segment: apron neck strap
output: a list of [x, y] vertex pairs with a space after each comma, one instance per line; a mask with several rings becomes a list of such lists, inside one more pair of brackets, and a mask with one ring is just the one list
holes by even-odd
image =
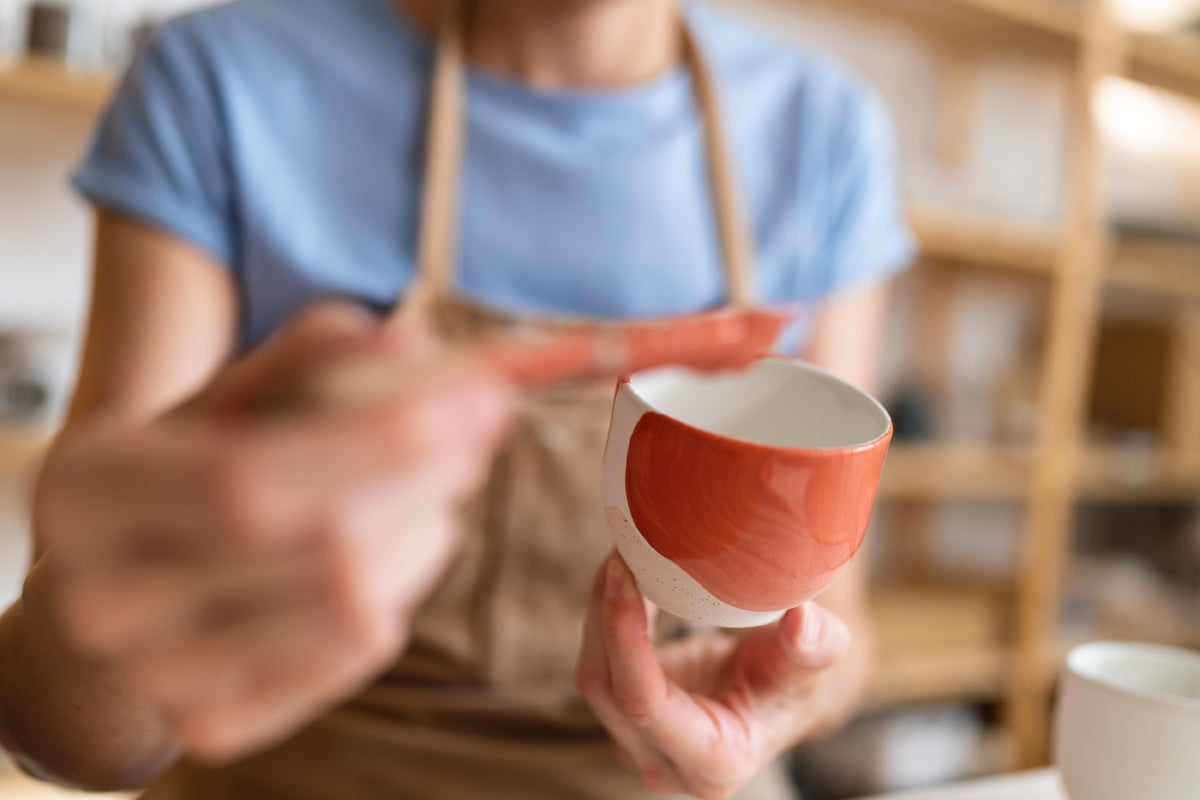
[[[433, 303], [453, 294], [455, 284], [465, 130], [465, 0], [444, 1], [429, 102], [424, 183], [417, 242], [416, 277], [398, 306], [393, 318], [408, 319], [424, 317]], [[688, 25], [683, 23], [684, 58], [691, 72], [697, 103], [703, 118], [708, 170], [730, 305], [742, 307], [753, 305], [758, 300], [754, 279], [754, 243], [731, 154], [716, 80], [704, 53]]]

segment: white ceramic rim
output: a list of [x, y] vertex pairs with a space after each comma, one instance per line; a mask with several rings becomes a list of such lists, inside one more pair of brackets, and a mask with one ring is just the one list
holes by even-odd
[[[810, 374], [829, 383], [837, 384], [851, 391], [859, 400], [866, 401], [864, 405], [877, 413], [883, 429], [881, 433], [868, 441], [828, 447], [804, 447], [774, 446], [726, 435], [684, 422], [668, 411], [662, 409], [652, 403], [637, 389], [636, 382], [640, 376], [649, 376], [664, 370], [684, 370], [678, 367], [659, 368], [627, 377], [623, 382], [636, 400], [646, 409], [666, 416], [687, 428], [716, 438], [748, 447], [816, 456], [855, 453], [872, 449], [893, 433], [893, 423], [888, 411], [877, 399], [867, 392], [828, 371], [802, 360], [773, 355], [761, 358], [746, 367], [745, 371], [756, 369], [769, 362]], [[697, 374], [704, 374], [698, 370], [691, 370]]]
[[1170, 708], [1200, 714], [1200, 700], [1180, 695], [1171, 694], [1140, 686], [1127, 684], [1103, 674], [1096, 669], [1092, 659], [1104, 653], [1129, 654], [1152, 658], [1161, 662], [1169, 662], [1192, 668], [1200, 675], [1200, 654], [1186, 649], [1165, 645], [1133, 642], [1099, 641], [1077, 646], [1069, 652], [1066, 660], [1067, 668], [1073, 676], [1091, 685], [1126, 696], [1132, 696]]

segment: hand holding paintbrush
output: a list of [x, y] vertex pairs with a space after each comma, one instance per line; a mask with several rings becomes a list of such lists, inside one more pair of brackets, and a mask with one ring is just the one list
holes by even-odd
[[[740, 368], [770, 350], [793, 315], [791, 311], [747, 310], [720, 311], [670, 319], [573, 328], [534, 339], [500, 336], [465, 345], [443, 345], [432, 350], [442, 369], [451, 364], [490, 375], [521, 389], [534, 389], [616, 378], [650, 368], [673, 365], [702, 369]], [[403, 362], [385, 350], [377, 354], [351, 359], [309, 374], [301, 381], [263, 399], [264, 409], [275, 410], [360, 404], [401, 394], [422, 380], [421, 362]]]

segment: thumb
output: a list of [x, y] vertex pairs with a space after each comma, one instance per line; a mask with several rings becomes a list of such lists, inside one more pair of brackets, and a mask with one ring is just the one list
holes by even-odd
[[848, 627], [836, 615], [812, 602], [790, 611], [776, 624], [744, 633], [739, 646], [740, 654], [746, 677], [760, 693], [788, 693], [801, 688], [817, 675], [837, 663], [849, 648], [851, 637]]
[[851, 637], [849, 629], [839, 617], [816, 603], [810, 603], [791, 610], [779, 621], [777, 629], [779, 645], [782, 652], [793, 664], [808, 670], [823, 670], [832, 666], [843, 657], [849, 648]]

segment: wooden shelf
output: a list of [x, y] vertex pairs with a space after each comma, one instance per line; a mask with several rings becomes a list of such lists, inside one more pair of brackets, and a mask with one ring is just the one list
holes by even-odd
[[867, 703], [874, 708], [956, 699], [997, 699], [1003, 694], [1008, 655], [1004, 644], [1012, 593], [988, 587], [932, 584], [900, 587], [884, 586], [872, 591], [872, 606], [878, 634], [878, 660]]
[[964, 499], [973, 500], [1015, 500], [1025, 496], [1031, 467], [1029, 458], [983, 445], [901, 444], [892, 447], [887, 459], [879, 492], [880, 498], [898, 500]]
[[936, 650], [918, 650], [880, 655], [867, 696], [866, 707], [871, 710], [951, 700], [993, 700], [1003, 695], [1008, 659], [1006, 651], [999, 646], [990, 648], [971, 648]]
[[75, 70], [56, 60], [32, 57], [0, 65], [0, 99], [11, 98], [40, 101], [91, 112], [98, 111], [107, 102], [116, 82], [110, 73], [94, 70]]
[[1081, 463], [1079, 494], [1082, 499], [1117, 502], [1200, 502], [1200, 455], [1188, 459], [1156, 448], [1104, 447], [1089, 447]]
[[940, 5], [960, 8], [1006, 24], [1070, 39], [1080, 39], [1082, 28], [1082, 18], [1078, 5], [1060, 0], [945, 0]]
[[1165, 34], [1135, 34], [1130, 34], [1128, 44], [1129, 52], [1128, 77], [1146, 84], [1200, 98], [1200, 35], [1183, 33]]
[[1179, 299], [1200, 300], [1200, 243], [1176, 240], [1146, 235], [1123, 236], [1117, 244], [1107, 278], [1111, 285], [1125, 287], [1168, 295]]
[[972, 32], [989, 36], [1016, 36], [1028, 41], [1031, 36], [1071, 44], [1077, 43], [1082, 37], [1082, 14], [1073, 3], [1060, 0], [940, 0], [933, 2], [925, 0], [827, 0], [817, 0], [840, 8], [851, 7], [877, 14], [883, 14], [916, 22], [932, 30], [959, 36]]
[[[880, 500], [925, 500], [1019, 501], [1025, 498], [1032, 470], [1032, 456], [982, 445], [932, 444], [902, 444], [893, 446], [888, 456], [879, 490]], [[1077, 494], [1081, 499], [1120, 502], [1183, 501], [1200, 500], [1200, 454], [1189, 459], [1157, 448], [1089, 447], [1081, 459]]]
[[45, 449], [52, 437], [48, 431], [38, 430], [10, 429], [0, 428], [0, 476], [16, 473], [31, 466]]
[[1064, 235], [1059, 231], [1043, 226], [919, 208], [910, 208], [909, 220], [920, 243], [923, 257], [944, 261], [980, 265], [1026, 273], [1045, 275], [1055, 274], [1062, 259]]

